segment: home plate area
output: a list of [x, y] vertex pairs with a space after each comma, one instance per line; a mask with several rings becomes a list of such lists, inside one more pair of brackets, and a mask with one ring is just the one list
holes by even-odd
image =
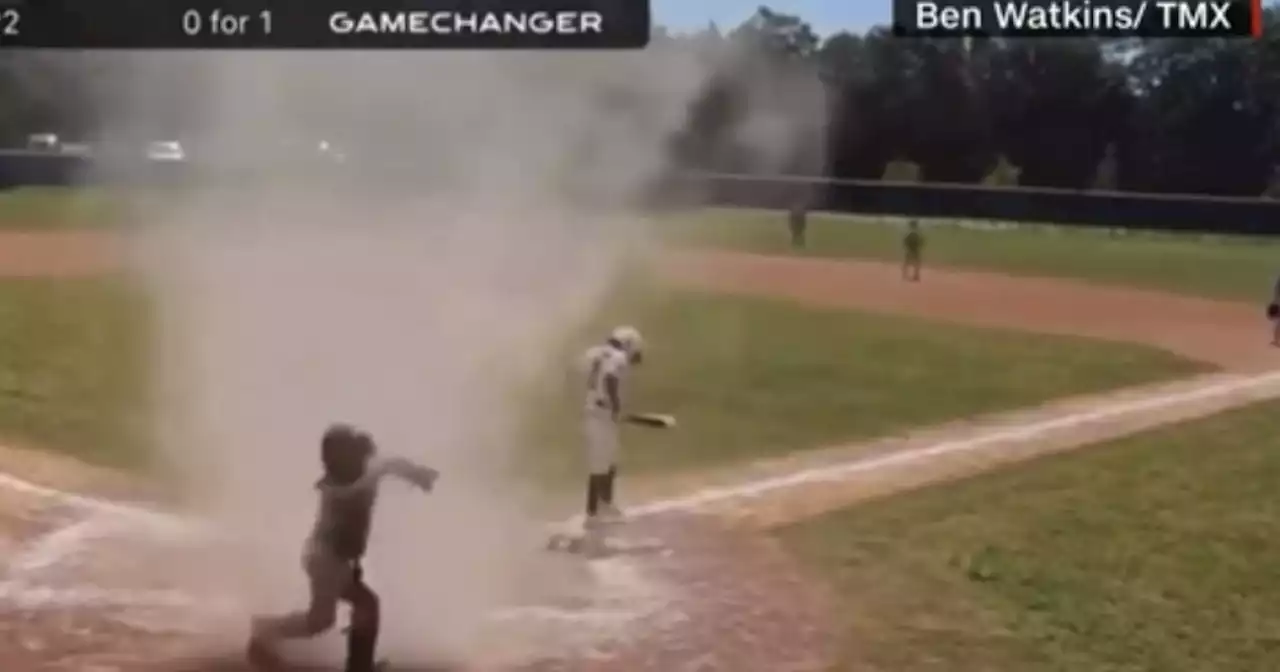
[[[494, 614], [483, 643], [484, 659], [426, 665], [390, 661], [388, 671], [447, 672], [801, 672], [824, 669], [830, 651], [831, 635], [821, 592], [789, 557], [767, 537], [728, 530], [713, 520], [682, 513], [640, 519], [612, 529], [599, 553], [552, 553], [585, 577], [587, 589], [560, 599], [505, 609]], [[250, 669], [242, 662], [239, 642], [210, 642], [207, 632], [226, 632], [227, 618], [243, 619], [234, 605], [219, 603], [215, 586], [200, 597], [165, 588], [192, 583], [154, 568], [189, 566], [191, 547], [171, 541], [174, 563], [149, 562], [146, 573], [131, 572], [127, 562], [95, 562], [92, 558], [129, 557], [133, 552], [106, 550], [117, 543], [122, 550], [143, 542], [138, 536], [80, 519], [28, 542], [26, 554], [15, 554], [0, 589], [0, 669], [177, 672], [236, 672]], [[18, 563], [70, 539], [95, 539], [94, 551], [68, 555], [59, 562], [17, 567]], [[340, 670], [340, 647], [330, 647], [321, 666], [291, 669]]]

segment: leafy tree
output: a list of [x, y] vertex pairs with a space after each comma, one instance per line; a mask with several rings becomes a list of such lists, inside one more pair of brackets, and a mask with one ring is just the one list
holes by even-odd
[[[704, 84], [688, 105], [682, 129], [671, 138], [670, 156], [677, 167], [740, 172], [823, 172], [839, 178], [882, 179], [888, 165], [915, 165], [920, 180], [968, 183], [991, 182], [1078, 189], [1099, 188], [1253, 196], [1274, 188], [1280, 156], [1280, 9], [1268, 8], [1262, 40], [1106, 40], [900, 40], [883, 27], [820, 36], [803, 17], [762, 6], [740, 25], [724, 32], [715, 23], [690, 35], [655, 26], [650, 49], [636, 54], [530, 58], [528, 75], [553, 87], [574, 87], [585, 81], [615, 83], [598, 89], [599, 108], [617, 122], [606, 133], [624, 133], [631, 122], [653, 118], [651, 87], [635, 86], [635, 59], [657, 59], [657, 69], [694, 64]], [[124, 142], [179, 136], [183, 125], [198, 125], [204, 95], [201, 55], [34, 53], [0, 53], [0, 142], [11, 146], [40, 131], [67, 137], [92, 137], [106, 123]], [[308, 67], [297, 85], [312, 88], [334, 75], [323, 67]], [[308, 117], [347, 119], [352, 109], [337, 103], [329, 110], [304, 110]], [[414, 123], [415, 115], [387, 108], [385, 124]], [[583, 139], [584, 147], [601, 144], [598, 137]], [[117, 116], [104, 121], [103, 109]]]
[[1221, 39], [1182, 39], [1146, 45], [1130, 66], [1137, 104], [1128, 124], [1129, 132], [1119, 171], [1122, 186], [1164, 192], [1257, 196], [1267, 188], [1275, 161], [1277, 97], [1268, 88], [1270, 76], [1261, 69], [1266, 52], [1253, 43]]
[[989, 94], [998, 150], [1018, 169], [1020, 185], [1084, 189], [1090, 187], [1107, 150], [1122, 132], [1131, 100], [1123, 67], [1105, 55], [1103, 42], [1092, 39], [1067, 39], [1059, 40], [1009, 40], [992, 50]]

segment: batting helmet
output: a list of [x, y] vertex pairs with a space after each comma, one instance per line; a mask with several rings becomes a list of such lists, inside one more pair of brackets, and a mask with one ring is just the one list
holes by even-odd
[[643, 339], [638, 330], [630, 326], [619, 326], [614, 329], [610, 335], [609, 341], [629, 355], [632, 360], [638, 362], [641, 358], [642, 352], [644, 348]]
[[353, 481], [363, 475], [366, 464], [376, 451], [375, 445], [370, 435], [347, 424], [339, 423], [328, 426], [321, 440], [321, 459], [326, 476], [340, 482], [348, 482]]

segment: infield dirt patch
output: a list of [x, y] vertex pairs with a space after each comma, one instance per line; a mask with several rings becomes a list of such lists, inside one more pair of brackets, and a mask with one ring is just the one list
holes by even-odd
[[0, 233], [0, 277], [9, 278], [32, 277], [82, 277], [112, 271], [119, 267], [121, 251], [114, 236], [110, 234], [81, 231], [29, 233], [10, 231]]
[[1260, 311], [1238, 304], [1138, 290], [1104, 287], [1071, 281], [1020, 277], [990, 273], [927, 269], [923, 283], [901, 282], [897, 266], [887, 263], [802, 259], [729, 252], [698, 252], [669, 254], [662, 266], [664, 275], [678, 281], [712, 289], [791, 299], [812, 304], [922, 316], [939, 321], [1148, 344], [1194, 359], [1236, 370], [1265, 370], [1280, 364], [1280, 351], [1269, 347], [1268, 327]]

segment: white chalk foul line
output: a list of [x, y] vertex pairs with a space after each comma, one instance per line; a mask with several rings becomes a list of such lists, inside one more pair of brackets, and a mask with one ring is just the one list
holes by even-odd
[[945, 455], [979, 451], [1001, 443], [1032, 439], [1058, 431], [1074, 429], [1131, 415], [1160, 410], [1188, 403], [1208, 400], [1280, 383], [1280, 371], [1251, 377], [1241, 377], [1185, 391], [1151, 396], [1127, 402], [1120, 402], [1095, 410], [1074, 413], [963, 439], [946, 441], [922, 448], [905, 450], [888, 455], [823, 466], [732, 486], [705, 489], [687, 496], [655, 501], [627, 509], [628, 517], [645, 517], [674, 512], [689, 511], [729, 501], [755, 498], [777, 491], [814, 483], [835, 481], [852, 475], [923, 461]]
[[[942, 455], [978, 451], [1000, 443], [1036, 438], [1057, 431], [1067, 430], [1137, 414], [1225, 396], [1280, 383], [1280, 371], [1254, 376], [1240, 376], [1184, 391], [1153, 395], [1092, 410], [1073, 413], [958, 440], [946, 441], [922, 448], [905, 450], [888, 455], [817, 467], [779, 476], [726, 487], [707, 488], [686, 496], [654, 501], [628, 508], [628, 516], [647, 517], [672, 512], [687, 511], [736, 499], [750, 499], [775, 491], [815, 483], [841, 479], [849, 475], [926, 460]], [[145, 508], [65, 492], [28, 482], [0, 472], [0, 487], [39, 497], [58, 500], [68, 505], [94, 512], [112, 515], [140, 524], [163, 535], [189, 536], [203, 526], [195, 520]]]
[[151, 510], [141, 507], [67, 492], [29, 482], [8, 474], [0, 473], [0, 488], [42, 499], [48, 499], [82, 511], [120, 518], [152, 531], [160, 536], [190, 536], [198, 527], [195, 521], [185, 519], [167, 513]]
[[108, 530], [105, 519], [99, 514], [90, 513], [74, 523], [68, 524], [42, 536], [27, 546], [27, 550], [9, 562], [9, 577], [23, 579], [60, 563], [75, 553], [88, 542], [100, 536]]
[[[1119, 402], [1096, 410], [1073, 413], [958, 440], [946, 441], [923, 448], [906, 450], [883, 456], [812, 468], [777, 477], [743, 483], [735, 486], [704, 489], [686, 496], [649, 502], [628, 509], [628, 516], [638, 518], [691, 510], [730, 501], [756, 498], [777, 491], [815, 483], [835, 481], [852, 475], [919, 462], [940, 456], [984, 450], [1001, 443], [1031, 439], [1058, 431], [1067, 430], [1138, 414], [1231, 395], [1280, 383], [1280, 371], [1249, 377], [1236, 377], [1220, 382], [1179, 392], [1153, 395], [1126, 402]], [[140, 524], [148, 531], [167, 537], [175, 535], [189, 536], [202, 528], [196, 521], [158, 511], [67, 493], [31, 483], [0, 473], [0, 486], [35, 496], [58, 500], [66, 504], [91, 511], [119, 516], [123, 520]], [[39, 588], [10, 584], [0, 591], [0, 599], [21, 599], [22, 594]], [[580, 517], [568, 522], [580, 522]]]

